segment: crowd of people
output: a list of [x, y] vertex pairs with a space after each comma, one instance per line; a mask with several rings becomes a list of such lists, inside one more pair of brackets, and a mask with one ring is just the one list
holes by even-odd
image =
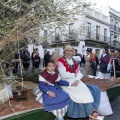
[[[83, 67], [84, 65], [83, 75], [87, 76], [90, 75], [99, 77], [103, 79], [109, 79], [113, 76], [117, 77], [116, 78], [120, 77], [120, 50], [119, 48], [115, 48], [110, 50], [110, 51], [109, 53], [108, 48], [103, 48], [102, 51], [103, 52], [101, 56], [100, 55], [100, 60], [93, 52], [92, 54], [92, 50], [93, 49], [89, 48], [86, 50], [86, 54], [85, 56], [83, 55], [82, 57], [82, 55], [75, 52], [75, 54], [73, 54], [73, 58], [78, 62], [79, 60], [80, 66], [81, 67]], [[79, 59], [75, 57], [78, 56], [79, 56]], [[98, 69], [98, 73], [97, 75], [97, 71]], [[76, 49], [75, 51], [77, 51]]]
[[[19, 61], [16, 60], [21, 59], [23, 68], [24, 70], [28, 70], [31, 66], [33, 69], [37, 69], [40, 68], [41, 60], [41, 58], [38, 51], [40, 50], [38, 48], [34, 48], [32, 53], [30, 56], [30, 52], [29, 52], [27, 47], [25, 48], [23, 48], [18, 51], [20, 52], [16, 52], [15, 55], [16, 62], [15, 63], [15, 67], [13, 72], [16, 73], [18, 70]], [[53, 57], [54, 51], [51, 56], [49, 51], [47, 51], [44, 56], [43, 63], [43, 68], [45, 65], [46, 61], [52, 59], [52, 55]]]
[[[16, 60], [21, 59], [22, 67], [23, 65], [24, 70], [29, 70], [27, 69], [31, 67], [31, 66], [36, 69], [39, 68], [41, 60], [40, 56], [38, 52], [38, 48], [36, 48], [34, 49], [32, 54], [30, 56], [30, 52], [29, 52], [27, 47], [24, 49], [20, 49], [18, 53], [17, 51], [15, 54], [15, 58]], [[17, 61], [15, 65], [14, 71], [12, 72], [16, 73], [18, 70], [19, 61]]]
[[[100, 58], [98, 58], [98, 56], [96, 54], [92, 53], [92, 49], [91, 48], [87, 48], [86, 53], [86, 55], [80, 55], [82, 54], [78, 53], [78, 50], [73, 48], [72, 57], [79, 65], [80, 67], [81, 73], [86, 76], [90, 75], [99, 77], [103, 79], [110, 79], [111, 76], [120, 77], [119, 72], [120, 74], [120, 50], [117, 48], [111, 49], [109, 53], [108, 48], [103, 48], [103, 52]], [[36, 69], [40, 67], [41, 59], [37, 48], [34, 49], [32, 54], [30, 56], [30, 52], [29, 52], [27, 47], [24, 49], [20, 49], [19, 52], [15, 53], [15, 59], [21, 59], [24, 70], [28, 70], [31, 66]], [[43, 67], [45, 67], [45, 63], [49, 60], [53, 60], [54, 52], [53, 52], [51, 56], [49, 51], [47, 51], [44, 55], [43, 63]], [[15, 67], [13, 73], [17, 72], [18, 68], [18, 62], [16, 62]], [[98, 69], [99, 71], [99, 72], [97, 71]]]

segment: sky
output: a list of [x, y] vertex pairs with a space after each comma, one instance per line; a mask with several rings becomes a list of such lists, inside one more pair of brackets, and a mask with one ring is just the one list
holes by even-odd
[[[120, 11], [120, 0], [91, 0], [93, 2], [91, 3], [97, 3], [96, 7], [100, 8], [102, 5], [102, 7], [107, 6], [109, 6], [117, 11]], [[85, 1], [91, 1], [89, 0], [87, 0]]]

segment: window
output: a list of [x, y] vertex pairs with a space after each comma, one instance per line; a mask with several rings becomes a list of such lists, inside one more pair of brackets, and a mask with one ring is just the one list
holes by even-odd
[[107, 39], [107, 29], [104, 29], [104, 41], [108, 40]]
[[73, 23], [69, 24], [69, 35], [72, 35], [73, 33]]
[[59, 27], [56, 27], [55, 30], [55, 40], [59, 40]]
[[91, 23], [88, 22], [87, 24], [88, 30], [88, 36], [90, 39], [91, 35]]
[[96, 39], [99, 40], [100, 38], [100, 26], [96, 26]]
[[110, 24], [110, 29], [114, 30], [114, 24], [113, 26], [114, 22], [113, 24], [113, 19], [111, 17]]

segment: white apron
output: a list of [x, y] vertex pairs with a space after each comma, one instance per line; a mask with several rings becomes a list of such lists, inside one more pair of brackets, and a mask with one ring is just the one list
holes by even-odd
[[[67, 86], [69, 87], [62, 86], [63, 90], [67, 93], [68, 93], [70, 97], [74, 102], [79, 103], [89, 103], [93, 102], [94, 99], [93, 98], [91, 93], [86, 85], [81, 81], [80, 80], [78, 86]], [[66, 82], [67, 80], [70, 84], [74, 82], [75, 81], [73, 77], [72, 79], [66, 79]]]

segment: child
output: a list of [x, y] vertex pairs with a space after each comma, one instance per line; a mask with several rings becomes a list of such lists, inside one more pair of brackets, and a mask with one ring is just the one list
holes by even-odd
[[[67, 110], [67, 108], [70, 102], [70, 98], [69, 98], [68, 94], [61, 89], [55, 86], [55, 83], [57, 83], [62, 86], [69, 86], [69, 82], [61, 80], [60, 79], [59, 75], [58, 77], [58, 73], [59, 72], [55, 71], [55, 65], [53, 61], [54, 60], [51, 60], [47, 61], [45, 65], [46, 67], [46, 68], [39, 76], [39, 87], [40, 91], [36, 88], [34, 91], [35, 94], [37, 94], [37, 99], [35, 99], [44, 105], [44, 110], [47, 111], [51, 112], [56, 116], [56, 120], [64, 120], [64, 118], [63, 118]], [[76, 86], [76, 83], [72, 83], [71, 86]], [[41, 99], [42, 97], [42, 101]]]

